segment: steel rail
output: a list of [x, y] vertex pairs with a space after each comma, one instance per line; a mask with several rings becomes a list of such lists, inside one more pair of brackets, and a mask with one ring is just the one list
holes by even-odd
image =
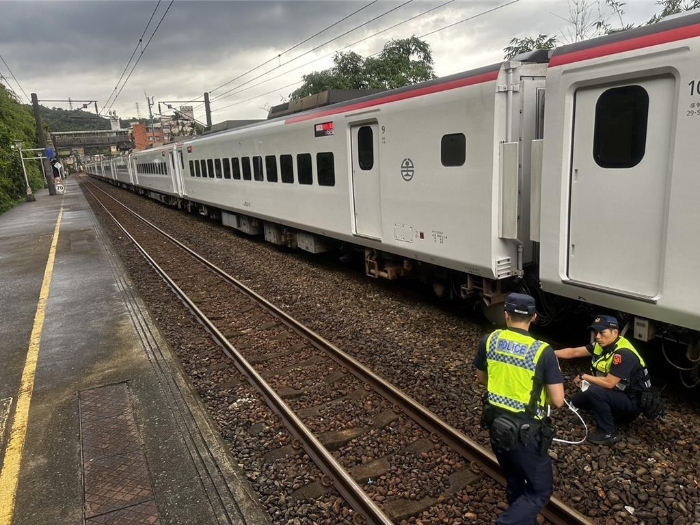
[[186, 294], [179, 287], [136, 240], [106, 208], [92, 192], [88, 189], [105, 211], [119, 227], [153, 268], [174, 292], [179, 299], [188, 307], [239, 370], [265, 399], [267, 403], [283, 421], [292, 435], [300, 442], [309, 456], [320, 469], [333, 480], [334, 486], [351, 507], [364, 516], [368, 523], [380, 525], [392, 525], [393, 523], [376, 504], [372, 502], [363, 490], [294, 413], [282, 399], [256, 371]]
[[[464, 457], [480, 465], [489, 476], [505, 486], [505, 481], [495, 456], [489, 451], [441, 419], [436, 415], [390, 383], [386, 381], [356, 360], [316, 333], [210, 262], [161, 229], [139, 215], [117, 200], [107, 194], [111, 198], [140, 220], [144, 222], [251, 298], [286, 326], [310, 341], [316, 349], [329, 353], [334, 360], [346, 368], [360, 380], [370, 385], [383, 396], [400, 407], [423, 428], [434, 434]], [[552, 497], [547, 505], [540, 513], [556, 525], [595, 525], [587, 517], [565, 504], [559, 498]], [[216, 331], [219, 336], [224, 337]]]

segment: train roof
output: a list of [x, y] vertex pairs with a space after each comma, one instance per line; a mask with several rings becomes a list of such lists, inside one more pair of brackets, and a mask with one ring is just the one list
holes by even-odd
[[550, 66], [555, 66], [614, 54], [693, 37], [700, 36], [700, 8], [691, 11], [668, 17], [657, 23], [611, 34], [588, 40], [567, 45], [556, 48], [551, 55]]

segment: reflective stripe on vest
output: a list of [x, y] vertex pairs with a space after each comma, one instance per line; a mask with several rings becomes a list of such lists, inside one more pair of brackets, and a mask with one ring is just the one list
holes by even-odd
[[605, 354], [603, 348], [597, 343], [595, 343], [592, 359], [592, 366], [595, 371], [600, 372], [607, 375], [611, 369], [613, 356], [616, 350], [625, 349], [631, 351], [638, 359], [642, 367], [646, 367], [645, 362], [630, 342], [623, 337], [619, 337], [616, 345], [616, 349]]
[[[641, 367], [643, 378], [630, 377], [629, 381], [621, 380], [614, 388], [624, 391], [627, 387], [632, 385], [645, 390], [650, 388], [651, 384], [648, 378], [648, 372], [644, 360], [628, 340], [620, 336], [614, 350], [604, 353], [604, 349], [597, 343], [595, 343], [592, 359], [592, 365], [595, 375], [606, 375], [611, 371], [613, 357], [616, 351], [623, 349], [630, 351], [638, 358]], [[635, 385], [636, 380], [639, 380], [641, 384]]]
[[[536, 366], [542, 352], [548, 345], [529, 336], [508, 330], [497, 330], [492, 333], [487, 340], [488, 400], [490, 404], [512, 412], [524, 413], [531, 398]], [[538, 419], [544, 417], [545, 393], [544, 384], [536, 410], [532, 416]]]

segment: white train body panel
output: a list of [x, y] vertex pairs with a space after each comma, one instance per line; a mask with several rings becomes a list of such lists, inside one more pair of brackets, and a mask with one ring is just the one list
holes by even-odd
[[[607, 38], [564, 49], [553, 55], [547, 74], [547, 105], [542, 186], [540, 277], [545, 291], [686, 327], [700, 330], [700, 281], [694, 277], [700, 262], [700, 209], [698, 205], [700, 153], [700, 92], [696, 89], [700, 79], [700, 15], [692, 15], [684, 20], [676, 19], [636, 32], [623, 41]], [[617, 109], [618, 115], [607, 121], [603, 108]], [[623, 153], [606, 149], [605, 143], [625, 146]], [[641, 137], [642, 114], [647, 112], [646, 137]], [[612, 127], [615, 135], [605, 132]]]
[[177, 184], [177, 174], [174, 168], [171, 154], [175, 145], [168, 145], [139, 152], [132, 155], [132, 175], [136, 185], [143, 188], [153, 190], [168, 195], [179, 195]]
[[[454, 88], [448, 79], [427, 90], [407, 89], [400, 98], [394, 95], [369, 97], [356, 102], [357, 109], [342, 107], [322, 110], [199, 139], [191, 143], [185, 156], [185, 196], [195, 201], [334, 238], [490, 278], [505, 277], [513, 274], [518, 244], [499, 237], [500, 205], [500, 144], [506, 140], [506, 93], [497, 92], [497, 86], [506, 82], [504, 69], [496, 66], [484, 73], [464, 76], [454, 81]], [[274, 155], [280, 173], [280, 155], [292, 154], [295, 161], [294, 183], [242, 180], [192, 176], [190, 162], [212, 159], [253, 157]], [[449, 134], [462, 134], [466, 140], [466, 159], [462, 165], [445, 167], [441, 161], [441, 139]], [[361, 170], [358, 161], [358, 132], [362, 127], [372, 129], [374, 144], [374, 162], [371, 170]], [[319, 186], [316, 156], [320, 153], [332, 153], [335, 167], [335, 185]], [[313, 185], [299, 185], [296, 154], [311, 154], [314, 167]], [[543, 82], [546, 65], [530, 64], [517, 67], [515, 79], [528, 75], [524, 82]], [[520, 136], [520, 99], [524, 92], [534, 98], [534, 90], [523, 89], [515, 92], [511, 109], [514, 121], [515, 138]], [[316, 125], [333, 125], [333, 135], [315, 136]], [[529, 233], [526, 223], [522, 228], [526, 239]], [[405, 163], [412, 168], [401, 175]], [[534, 131], [534, 121], [527, 123]]]

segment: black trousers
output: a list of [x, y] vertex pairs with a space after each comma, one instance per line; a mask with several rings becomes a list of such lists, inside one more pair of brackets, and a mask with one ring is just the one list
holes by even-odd
[[574, 394], [571, 400], [573, 405], [580, 409], [592, 411], [598, 429], [607, 434], [616, 432], [615, 422], [628, 423], [632, 421], [642, 412], [636, 399], [629, 396], [625, 392], [614, 389], [610, 390], [596, 385], [590, 385], [586, 391], [580, 391]]
[[496, 521], [496, 525], [531, 525], [536, 523], [537, 514], [548, 502], [553, 492], [553, 476], [551, 459], [547, 453], [539, 454], [539, 440], [535, 440], [526, 446], [521, 443], [508, 452], [494, 452], [507, 482], [506, 494], [509, 507]]

